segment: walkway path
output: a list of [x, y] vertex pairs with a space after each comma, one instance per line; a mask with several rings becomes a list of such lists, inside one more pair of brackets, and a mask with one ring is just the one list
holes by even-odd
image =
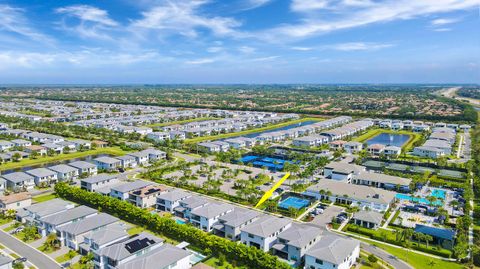
[[51, 258], [41, 252], [18, 239], [1, 230], [0, 231], [0, 241], [4, 246], [20, 255], [20, 256], [25, 257], [36, 267], [40, 269], [61, 269], [61, 266], [55, 261]]
[[388, 229], [388, 226], [392, 219], [396, 214], [398, 210], [399, 205], [396, 205], [396, 206], [392, 211], [389, 216], [389, 217], [382, 226], [382, 228], [387, 229]]

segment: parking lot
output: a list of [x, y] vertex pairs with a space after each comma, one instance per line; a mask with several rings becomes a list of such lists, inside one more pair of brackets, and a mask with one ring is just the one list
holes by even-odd
[[337, 215], [343, 211], [344, 211], [344, 208], [333, 205], [329, 205], [324, 211], [324, 212], [315, 216], [311, 223], [322, 227], [326, 227], [327, 224], [331, 222], [332, 218], [336, 217]]

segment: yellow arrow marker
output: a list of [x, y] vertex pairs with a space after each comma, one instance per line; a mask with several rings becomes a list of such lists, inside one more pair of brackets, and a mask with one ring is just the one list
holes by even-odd
[[271, 189], [266, 192], [260, 200], [255, 207], [256, 208], [259, 206], [272, 196], [274, 191], [283, 184], [283, 183], [290, 175], [290, 173], [288, 171]]

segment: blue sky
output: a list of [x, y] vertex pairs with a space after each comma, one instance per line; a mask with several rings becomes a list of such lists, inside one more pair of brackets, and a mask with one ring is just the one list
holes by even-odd
[[231, 0], [108, 0], [102, 1], [0, 0], [0, 83], [257, 83], [480, 83], [480, 39], [479, 0]]

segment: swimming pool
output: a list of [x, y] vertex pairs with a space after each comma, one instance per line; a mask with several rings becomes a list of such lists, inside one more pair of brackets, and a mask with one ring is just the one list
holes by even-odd
[[[424, 204], [430, 204], [430, 203], [426, 198], [422, 198], [414, 197], [410, 195], [399, 193], [398, 192], [395, 196], [397, 199], [410, 201], [413, 202]], [[433, 205], [437, 205], [440, 206], [444, 204], [441, 201], [437, 200], [433, 202]], [[436, 197], [435, 195], [434, 197]]]
[[431, 196], [445, 200], [446, 196], [446, 194], [445, 190], [437, 189], [432, 189], [431, 194], [430, 192], [430, 196]]
[[178, 219], [175, 219], [176, 223], [179, 224], [185, 224], [186, 222], [182, 220]]
[[290, 196], [279, 203], [279, 207], [283, 209], [288, 209], [291, 207], [292, 207], [298, 210], [308, 206], [310, 203], [310, 201], [308, 200], [296, 197]]
[[292, 161], [280, 159], [281, 158], [266, 157], [254, 155], [245, 155], [247, 156], [243, 156], [240, 160], [241, 162], [246, 164], [251, 163], [256, 167], [265, 167], [271, 170], [277, 171], [278, 170], [282, 170], [284, 166], [285, 163], [292, 163]]

